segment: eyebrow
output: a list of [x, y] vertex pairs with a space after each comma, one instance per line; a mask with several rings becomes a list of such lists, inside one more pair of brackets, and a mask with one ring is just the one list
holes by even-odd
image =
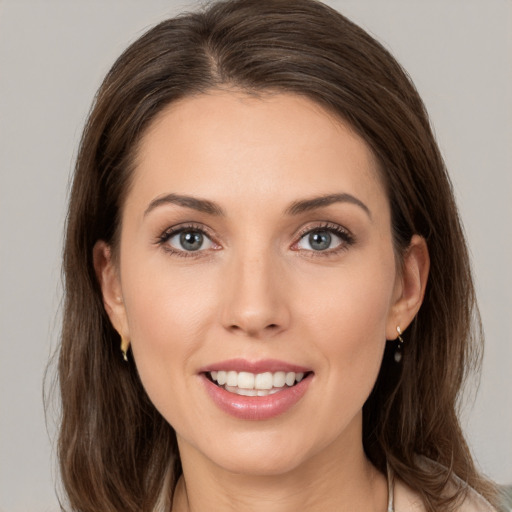
[[309, 199], [297, 201], [291, 204], [289, 208], [287, 208], [286, 213], [290, 215], [296, 215], [319, 208], [325, 207], [335, 203], [348, 203], [353, 204], [361, 208], [369, 216], [370, 220], [372, 217], [370, 209], [360, 200], [352, 195], [347, 193], [339, 193], [335, 194], [332, 194], [316, 197]]
[[166, 195], [155, 198], [149, 205], [145, 211], [144, 216], [148, 214], [153, 210], [158, 207], [165, 204], [174, 204], [199, 211], [205, 213], [218, 216], [224, 216], [224, 211], [217, 204], [211, 201], [190, 196], [171, 193]]
[[[362, 201], [350, 194], [346, 193], [336, 193], [293, 202], [284, 212], [288, 215], [296, 215], [316, 209], [328, 206], [335, 203], [348, 203], [353, 204], [361, 208], [371, 219], [372, 217], [369, 209]], [[171, 193], [156, 198], [152, 201], [144, 212], [144, 217], [157, 207], [167, 204], [174, 204], [216, 216], [224, 216], [225, 214], [221, 207], [215, 203], [209, 200], [197, 198], [192, 196]]]

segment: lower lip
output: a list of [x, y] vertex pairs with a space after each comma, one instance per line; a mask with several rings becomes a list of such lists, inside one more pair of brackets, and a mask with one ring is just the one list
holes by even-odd
[[312, 378], [312, 374], [307, 375], [301, 382], [291, 387], [287, 387], [280, 391], [273, 394], [261, 397], [251, 397], [238, 395], [234, 393], [229, 392], [215, 384], [202, 373], [202, 378], [207, 392], [217, 406], [223, 411], [237, 418], [245, 420], [266, 420], [283, 414], [294, 406], [304, 395], [308, 388]]

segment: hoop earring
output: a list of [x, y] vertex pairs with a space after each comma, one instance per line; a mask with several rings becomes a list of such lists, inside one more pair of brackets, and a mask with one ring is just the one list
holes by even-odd
[[125, 362], [128, 362], [128, 359], [127, 352], [129, 348], [129, 341], [125, 338], [122, 335], [121, 338], [121, 350], [123, 358]]
[[397, 340], [398, 340], [394, 354], [394, 359], [396, 363], [400, 363], [402, 359], [403, 356], [402, 351], [402, 346], [404, 342], [403, 338], [401, 337], [402, 333], [401, 329], [398, 325], [396, 328], [397, 332]]

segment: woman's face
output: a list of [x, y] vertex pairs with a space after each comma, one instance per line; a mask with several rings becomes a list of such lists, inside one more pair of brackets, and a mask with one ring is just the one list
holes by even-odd
[[151, 401], [176, 431], [182, 457], [189, 456], [232, 471], [259, 474], [280, 474], [332, 454], [350, 456], [361, 452], [361, 411], [377, 377], [386, 340], [395, 338], [404, 281], [398, 274], [392, 242], [389, 203], [375, 161], [366, 143], [346, 125], [306, 98], [281, 93], [257, 98], [234, 92], [214, 92], [181, 100], [164, 110], [143, 137], [137, 156], [133, 180], [123, 211], [118, 274], [108, 262], [103, 277], [104, 300], [115, 327], [130, 340], [139, 375]]

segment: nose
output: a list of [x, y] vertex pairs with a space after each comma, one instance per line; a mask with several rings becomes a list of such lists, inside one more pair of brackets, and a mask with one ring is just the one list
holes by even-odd
[[289, 305], [286, 299], [288, 292], [286, 282], [276, 256], [272, 257], [269, 250], [265, 253], [253, 254], [249, 257], [240, 256], [230, 263], [226, 271], [222, 293], [224, 297], [222, 313], [222, 321], [224, 328], [233, 333], [260, 339], [270, 338], [287, 329], [290, 321]]

